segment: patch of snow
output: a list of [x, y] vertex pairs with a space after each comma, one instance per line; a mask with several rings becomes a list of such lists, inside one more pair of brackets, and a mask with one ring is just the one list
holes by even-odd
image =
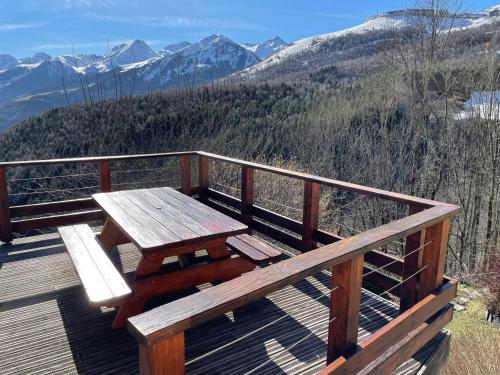
[[251, 75], [256, 72], [264, 69], [270, 66], [275, 65], [286, 59], [309, 50], [313, 49], [322, 43], [336, 38], [350, 34], [357, 34], [375, 30], [388, 30], [394, 28], [400, 28], [407, 25], [406, 18], [402, 17], [377, 17], [379, 18], [372, 19], [362, 24], [347, 29], [306, 38], [296, 41], [286, 48], [271, 56], [260, 63], [246, 70], [244, 75], [246, 74]]
[[491, 12], [495, 10], [500, 10], [500, 4], [496, 5], [495, 5], [485, 9], [485, 12]]
[[107, 54], [103, 58], [102, 62], [98, 65], [101, 70], [111, 69], [111, 64], [114, 67], [138, 63], [158, 57], [158, 54], [151, 49], [143, 40], [134, 40], [133, 42], [116, 46]]
[[[404, 15], [405, 11], [401, 11], [402, 15], [386, 15], [373, 17], [361, 24], [347, 29], [306, 38], [296, 41], [287, 47], [265, 59], [260, 63], [245, 70], [242, 74], [244, 76], [250, 76], [259, 71], [278, 64], [282, 61], [302, 53], [316, 49], [321, 44], [349, 34], [362, 34], [370, 31], [400, 29], [414, 25], [416, 18], [410, 15]], [[477, 17], [480, 18], [467, 18], [467, 16], [457, 17], [446, 17], [440, 20], [440, 27], [444, 30], [448, 31], [449, 29], [460, 30], [476, 27], [500, 21], [500, 16], [490, 16], [486, 11]], [[493, 10], [500, 9], [500, 5], [490, 8]]]
[[171, 55], [176, 53], [190, 46], [192, 44], [186, 41], [183, 41], [178, 43], [167, 46], [158, 53], [161, 55]]
[[457, 120], [474, 118], [478, 118], [497, 121], [500, 120], [500, 91], [495, 91], [493, 92], [473, 92], [468, 100], [464, 104], [464, 109], [453, 116]]
[[271, 39], [260, 43], [248, 44], [244, 44], [241, 46], [257, 55], [261, 60], [265, 59], [274, 54], [284, 49], [290, 45], [277, 36]]
[[149, 59], [135, 63], [128, 64], [124, 65], [121, 65], [121, 71], [127, 71], [133, 69], [141, 68], [153, 62], [154, 61], [158, 60], [158, 57], [154, 57]]
[[21, 65], [22, 64], [33, 64], [40, 63], [46, 61], [52, 60], [51, 56], [43, 52], [37, 52], [39, 53], [35, 53], [32, 57], [27, 57], [20, 60]]

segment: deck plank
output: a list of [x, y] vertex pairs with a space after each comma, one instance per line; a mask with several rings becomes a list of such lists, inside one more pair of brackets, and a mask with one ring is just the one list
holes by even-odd
[[[114, 315], [114, 310], [89, 307], [81, 286], [57, 233], [15, 240], [12, 245], [0, 245], [0, 361], [0, 374], [27, 374], [31, 373], [52, 374], [138, 374], [138, 352], [136, 340], [125, 330], [113, 330], [109, 328]], [[222, 374], [239, 374], [253, 370], [259, 374], [307, 374], [314, 373], [324, 367], [326, 353], [329, 274], [320, 273], [263, 298], [186, 332], [187, 374], [217, 373]], [[359, 341], [397, 315], [397, 307], [368, 292], [363, 291]], [[132, 244], [119, 246], [120, 263], [117, 254], [112, 255], [116, 265], [129, 274], [134, 270], [141, 255]], [[409, 375], [417, 373], [422, 365], [414, 359], [400, 367], [400, 372]], [[246, 335], [249, 337], [206, 357], [199, 357]], [[415, 357], [422, 360], [428, 357], [433, 347], [427, 346]], [[181, 294], [153, 301], [148, 308], [167, 301]], [[294, 348], [289, 347], [309, 334], [313, 329], [315, 333]], [[252, 334], [264, 325], [269, 326]]]

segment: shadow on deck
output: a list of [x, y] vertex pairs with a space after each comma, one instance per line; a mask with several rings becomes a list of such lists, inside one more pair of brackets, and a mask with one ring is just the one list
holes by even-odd
[[[114, 331], [110, 328], [115, 309], [92, 308], [88, 304], [70, 260], [63, 248], [57, 234], [50, 234], [15, 240], [12, 245], [0, 245], [0, 373], [5, 375], [14, 373], [25, 374], [37, 373], [56, 374], [138, 374], [137, 341], [124, 329]], [[186, 371], [193, 374], [271, 374], [314, 373], [325, 366], [330, 275], [319, 273], [257, 301], [186, 332]], [[359, 341], [399, 314], [397, 306], [363, 289], [360, 319]], [[446, 337], [443, 332], [420, 350], [413, 358], [398, 369], [398, 373], [416, 374], [426, 360]], [[133, 272], [141, 255], [132, 245], [120, 246], [120, 254], [115, 254], [114, 259], [125, 272]], [[149, 308], [181, 296], [177, 294], [151, 302]], [[183, 295], [197, 291], [197, 289], [184, 291]]]

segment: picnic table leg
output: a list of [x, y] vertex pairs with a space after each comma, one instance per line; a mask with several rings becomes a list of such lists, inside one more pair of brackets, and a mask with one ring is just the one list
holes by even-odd
[[[143, 311], [147, 297], [142, 297], [138, 298], [133, 294], [131, 298], [135, 300], [131, 302], [126, 302], [119, 306], [117, 313], [113, 321], [112, 326], [113, 329], [125, 327], [128, 317], [136, 315]], [[146, 276], [153, 274], [158, 273], [161, 267], [164, 257], [147, 258], [142, 256], [140, 261], [134, 274], [134, 281]], [[133, 285], [132, 288], [134, 290]]]
[[229, 251], [226, 245], [225, 244], [226, 239], [222, 239], [222, 240], [217, 242], [216, 244], [209, 246], [207, 246], [206, 250], [211, 261], [212, 260], [218, 260], [228, 258], [230, 255]]
[[122, 232], [114, 223], [111, 219], [107, 218], [105, 222], [102, 230], [99, 236], [99, 240], [101, 244], [104, 249], [109, 255], [114, 247], [121, 244], [125, 243], [130, 242], [127, 238]]

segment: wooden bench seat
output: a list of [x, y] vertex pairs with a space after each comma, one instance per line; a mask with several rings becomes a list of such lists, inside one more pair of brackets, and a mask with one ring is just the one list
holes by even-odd
[[88, 225], [84, 224], [68, 226], [58, 228], [59, 233], [70, 256], [79, 277], [87, 294], [90, 304], [96, 306], [115, 306], [126, 296], [130, 295], [132, 292], [120, 273], [117, 270], [102, 247], [96, 236]]
[[280, 259], [281, 255], [281, 251], [274, 247], [258, 239], [247, 234], [243, 234], [228, 238], [226, 242], [227, 246], [242, 256], [261, 266]]

